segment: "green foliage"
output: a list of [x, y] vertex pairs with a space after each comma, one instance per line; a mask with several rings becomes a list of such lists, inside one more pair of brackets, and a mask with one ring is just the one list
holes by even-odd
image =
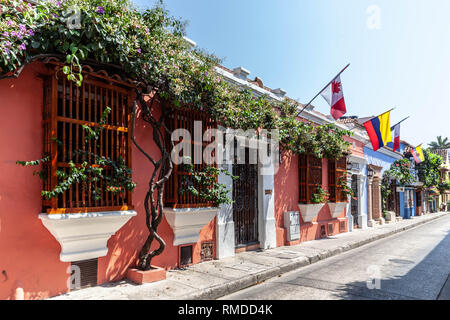
[[[123, 193], [127, 190], [132, 191], [136, 185], [131, 178], [132, 172], [130, 168], [126, 166], [125, 162], [120, 156], [117, 161], [80, 149], [73, 151], [73, 158], [69, 163], [68, 173], [62, 170], [57, 170], [58, 184], [51, 190], [42, 190], [41, 195], [48, 200], [52, 198], [56, 198], [71, 188], [76, 183], [82, 184], [86, 190], [90, 190], [92, 197], [96, 200], [101, 200], [101, 190], [96, 186], [96, 182], [105, 181], [106, 185], [106, 191], [115, 194]], [[106, 107], [102, 115], [99, 126], [94, 129], [88, 126], [82, 126], [86, 132], [85, 145], [93, 141], [97, 149], [101, 147], [96, 144], [104, 127], [102, 125], [106, 123], [107, 117], [111, 110], [109, 107]], [[42, 159], [28, 162], [22, 161], [17, 161], [17, 164], [24, 166], [36, 166], [51, 161], [49, 156]], [[47, 172], [44, 168], [42, 171], [35, 171], [43, 180], [47, 180]], [[74, 162], [76, 158], [81, 159], [81, 164], [78, 165]], [[108, 173], [105, 173], [105, 168], [109, 168]]]
[[189, 159], [180, 167], [185, 172], [189, 175], [183, 175], [182, 186], [179, 192], [182, 194], [187, 192], [209, 202], [213, 202], [215, 205], [226, 204], [231, 204], [232, 200], [228, 196], [228, 190], [224, 184], [218, 183], [218, 177], [221, 173], [231, 177], [234, 181], [240, 177], [231, 175], [227, 170], [220, 168], [221, 169], [211, 166], [207, 166], [199, 170], [195, 170]]
[[286, 98], [280, 106], [280, 115], [277, 122], [280, 136], [280, 144], [282, 148], [293, 151], [298, 154], [308, 154], [313, 155], [317, 158], [339, 159], [349, 152], [351, 144], [343, 139], [344, 136], [352, 136], [353, 132], [339, 128], [332, 124], [317, 126], [313, 126], [304, 122], [298, 121], [297, 117], [298, 109], [297, 105]]
[[316, 188], [316, 192], [313, 194], [311, 196], [310, 202], [314, 204], [326, 203], [328, 202], [329, 194], [322, 189], [320, 185], [317, 185]]
[[440, 173], [439, 169], [443, 163], [442, 157], [433, 153], [426, 149], [424, 151], [425, 160], [417, 166], [418, 170], [419, 180], [423, 182], [425, 187], [430, 187], [437, 186], [440, 181]]
[[338, 180], [338, 185], [340, 190], [346, 197], [350, 196], [351, 197], [355, 200], [357, 200], [357, 197], [356, 199], [354, 191], [350, 186], [349, 188], [347, 180], [348, 174], [348, 172], [345, 172], [343, 176], [341, 176]]
[[391, 184], [393, 180], [396, 180], [400, 186], [404, 186], [413, 183], [415, 179], [413, 175], [410, 170], [410, 160], [406, 159], [400, 159], [391, 164], [390, 169], [385, 171], [383, 175], [381, 186], [381, 191], [383, 211], [385, 210], [386, 206], [386, 202], [388, 198], [392, 193], [391, 188]]
[[440, 182], [437, 187], [440, 192], [442, 193], [446, 191], [449, 191], [450, 189], [450, 181], [447, 180], [447, 181]]
[[399, 159], [401, 160], [397, 160], [391, 165], [390, 169], [385, 171], [382, 177], [386, 177], [391, 180], [397, 180], [398, 183], [402, 186], [404, 186], [410, 184], [414, 182], [414, 177], [411, 172], [410, 169], [410, 161], [407, 159]]
[[448, 138], [444, 138], [443, 140], [442, 136], [438, 136], [436, 141], [429, 143], [429, 146], [432, 152], [433, 151], [440, 149], [450, 149], [450, 143], [448, 140]]
[[[338, 159], [347, 152], [350, 144], [343, 139], [343, 135], [352, 135], [350, 131], [340, 129], [333, 125], [313, 126], [297, 120], [298, 105], [287, 99], [279, 104], [270, 101], [266, 96], [256, 97], [247, 90], [241, 90], [223, 80], [214, 69], [220, 61], [214, 56], [197, 49], [191, 49], [183, 38], [185, 31], [185, 23], [169, 16], [161, 2], [153, 8], [142, 11], [135, 9], [128, 0], [92, 0], [40, 1], [35, 5], [27, 4], [21, 1], [0, 0], [0, 74], [11, 74], [38, 55], [52, 54], [64, 57], [65, 65], [62, 69], [68, 79], [80, 85], [83, 80], [82, 64], [101, 64], [120, 69], [126, 76], [139, 82], [144, 87], [148, 87], [158, 92], [159, 97], [175, 107], [188, 106], [194, 109], [207, 111], [223, 125], [231, 128], [254, 129], [260, 128], [280, 130], [280, 146], [295, 153], [308, 153], [320, 158]], [[81, 12], [80, 19], [81, 28], [76, 29], [67, 27], [76, 11]]]

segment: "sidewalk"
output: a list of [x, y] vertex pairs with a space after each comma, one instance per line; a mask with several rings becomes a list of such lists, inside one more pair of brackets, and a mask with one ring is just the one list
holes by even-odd
[[214, 299], [243, 289], [282, 274], [372, 242], [409, 229], [450, 214], [450, 212], [429, 214], [398, 222], [338, 235], [324, 239], [312, 241], [289, 247], [280, 247], [263, 251], [256, 251], [240, 253], [233, 257], [197, 264], [182, 270], [172, 270], [167, 272], [167, 279], [159, 282], [141, 285], [136, 285], [127, 281], [123, 281], [75, 291], [59, 296], [51, 298], [51, 300], [71, 299], [82, 300], [97, 299], [101, 300], [108, 299], [120, 300], [124, 299], [139, 300], [148, 299], [152, 300], [163, 299], [191, 300], [198, 299]]

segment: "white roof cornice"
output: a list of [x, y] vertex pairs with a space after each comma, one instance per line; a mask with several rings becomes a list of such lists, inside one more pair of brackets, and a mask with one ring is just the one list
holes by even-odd
[[[215, 71], [219, 74], [223, 76], [227, 81], [238, 86], [242, 87], [246, 87], [252, 90], [256, 96], [267, 95], [269, 98], [278, 102], [282, 102], [284, 98], [281, 98], [272, 92], [251, 83], [245, 80], [239, 78], [235, 76], [231, 73], [219, 67], [215, 67]], [[319, 113], [318, 113], [313, 110], [309, 110], [305, 109], [300, 116], [305, 119], [313, 122], [317, 124], [333, 124], [342, 129], [349, 130], [346, 126], [336, 122]], [[299, 106], [298, 110], [300, 111], [302, 107]]]

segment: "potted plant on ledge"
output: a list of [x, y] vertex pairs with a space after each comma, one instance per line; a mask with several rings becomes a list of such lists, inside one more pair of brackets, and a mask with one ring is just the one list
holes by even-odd
[[312, 194], [310, 200], [308, 204], [298, 204], [302, 216], [303, 222], [312, 222], [313, 220], [324, 206], [328, 202], [329, 194], [323, 190], [321, 186], [317, 185], [316, 188], [316, 192]]
[[221, 173], [230, 177], [234, 180], [238, 178], [232, 175], [226, 170], [212, 166], [206, 166], [201, 169], [195, 169], [190, 158], [185, 156], [186, 160], [181, 166], [181, 170], [187, 174], [182, 176], [180, 194], [187, 194], [202, 201], [196, 206], [188, 206], [181, 208], [176, 208], [164, 207], [164, 214], [167, 221], [174, 233], [173, 245], [176, 246], [184, 244], [195, 243], [199, 241], [199, 234], [202, 228], [206, 225], [216, 216], [220, 209], [219, 205], [232, 203], [232, 201], [228, 196], [229, 191], [225, 185], [218, 182], [218, 178]]

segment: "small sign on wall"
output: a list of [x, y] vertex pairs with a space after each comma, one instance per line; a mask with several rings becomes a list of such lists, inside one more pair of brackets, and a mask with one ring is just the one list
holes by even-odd
[[396, 190], [396, 192], [405, 192], [405, 187], [397, 187]]
[[300, 238], [300, 220], [299, 215], [301, 214], [297, 211], [291, 211], [289, 212], [285, 212], [284, 215], [284, 226], [287, 232], [287, 241], [292, 241], [301, 239]]

